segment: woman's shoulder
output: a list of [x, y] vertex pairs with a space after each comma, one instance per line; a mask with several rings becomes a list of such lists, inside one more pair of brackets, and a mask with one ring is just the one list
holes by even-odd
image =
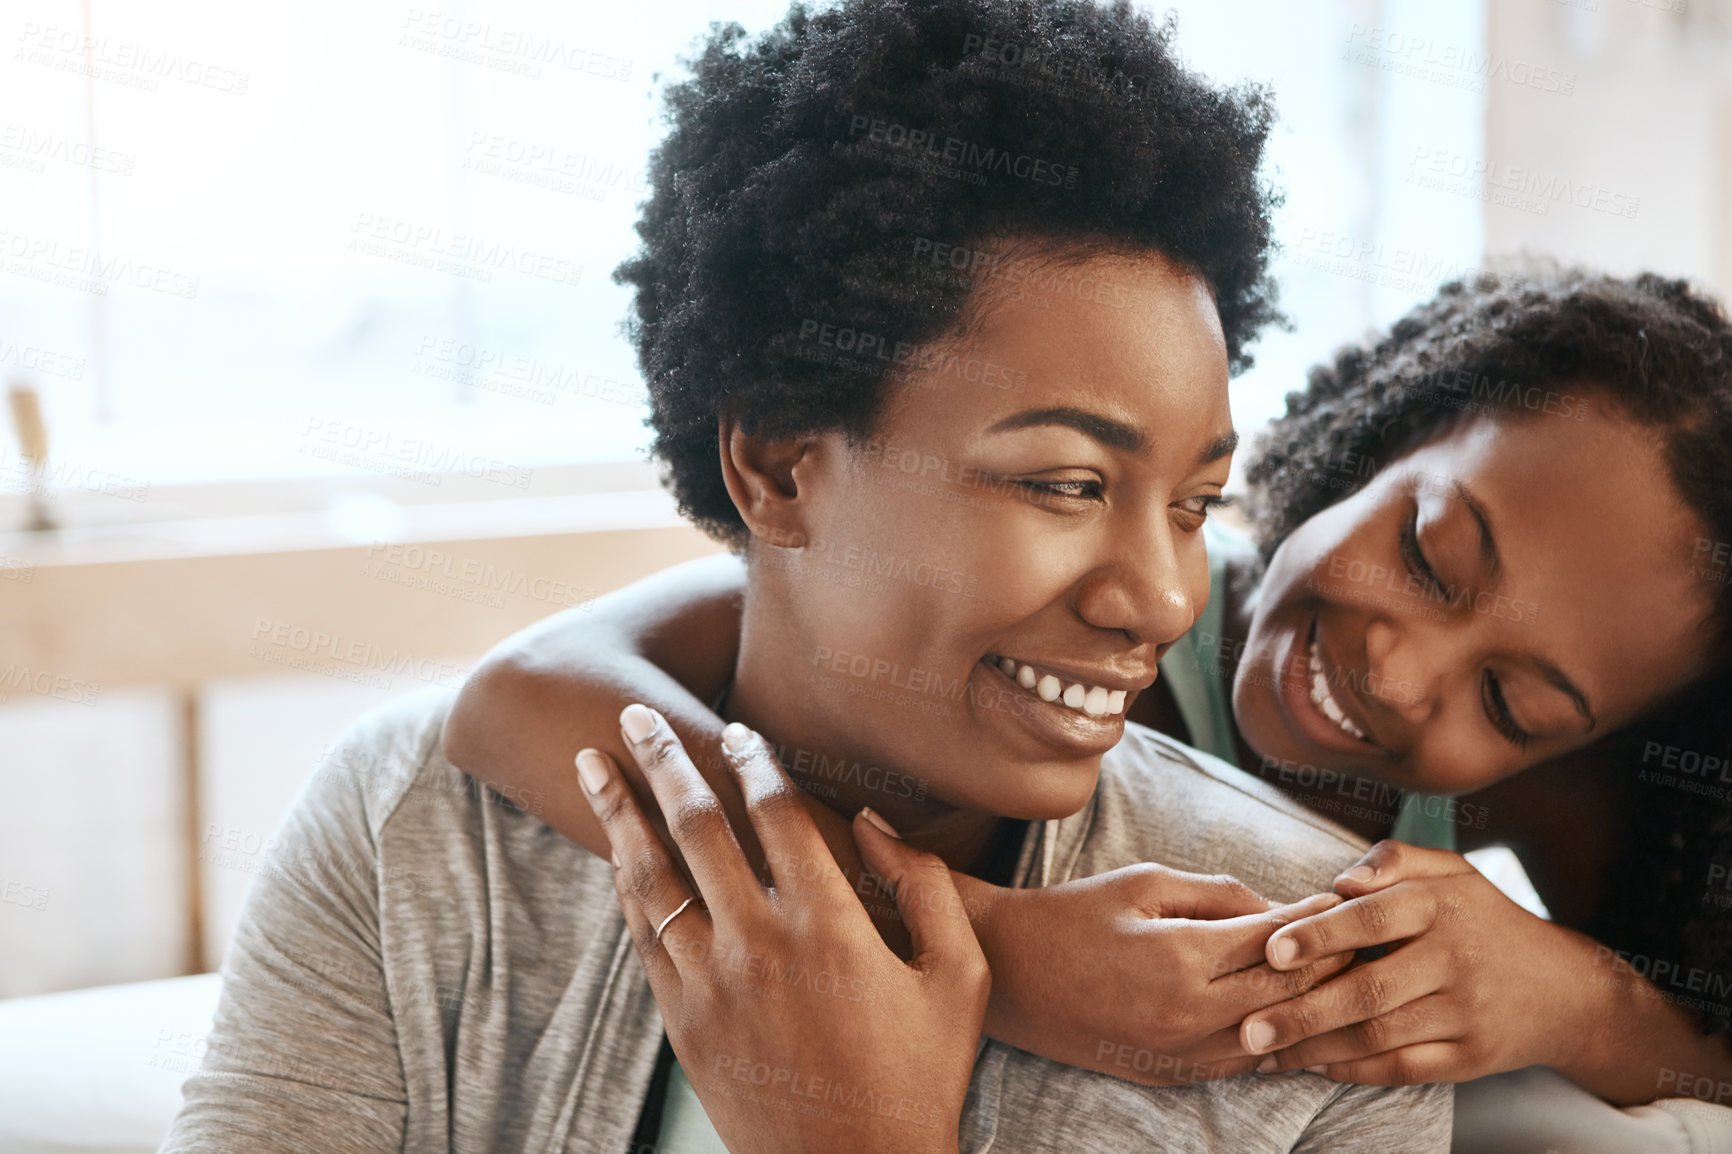
[[1336, 874], [1365, 850], [1364, 840], [1297, 803], [1273, 786], [1206, 753], [1134, 723], [1127, 725], [1125, 738], [1104, 759], [1085, 846], [1079, 846], [1079, 859], [1090, 859], [1094, 868], [1079, 868], [1070, 876], [1081, 876], [1137, 861], [1152, 861], [1189, 872], [1230, 873], [1268, 897], [1287, 901], [1329, 888]]

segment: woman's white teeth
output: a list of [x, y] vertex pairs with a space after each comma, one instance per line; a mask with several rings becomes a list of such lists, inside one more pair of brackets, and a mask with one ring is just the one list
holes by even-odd
[[1007, 657], [999, 657], [994, 663], [1001, 672], [1015, 681], [1023, 689], [1032, 691], [1045, 702], [1061, 702], [1066, 706], [1096, 717], [1123, 713], [1128, 694], [1126, 690], [1109, 690], [1104, 687], [1062, 682], [1056, 675], [1040, 673], [1032, 667]]
[[1310, 699], [1323, 714], [1349, 735], [1361, 740], [1366, 739], [1363, 731], [1349, 719], [1329, 691], [1327, 679], [1314, 639], [1309, 648]]

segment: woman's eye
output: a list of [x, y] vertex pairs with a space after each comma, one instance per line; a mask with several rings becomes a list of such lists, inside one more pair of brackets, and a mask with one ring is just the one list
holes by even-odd
[[1535, 739], [1515, 722], [1502, 690], [1501, 682], [1493, 671], [1486, 669], [1482, 678], [1482, 701], [1489, 720], [1502, 737], [1521, 750], [1526, 750]]
[[1035, 481], [1029, 480], [1020, 480], [1016, 483], [1027, 491], [1041, 497], [1061, 497], [1088, 500], [1098, 500], [1102, 495], [1102, 483], [1096, 480]]
[[1224, 504], [1230, 504], [1233, 499], [1211, 492], [1174, 504], [1173, 508], [1196, 520], [1185, 529], [1189, 532], [1196, 532], [1209, 518], [1209, 509], [1215, 509]]
[[1422, 551], [1417, 538], [1417, 525], [1418, 509], [1416, 504], [1402, 523], [1399, 533], [1399, 548], [1401, 557], [1409, 572], [1424, 585], [1426, 594], [1438, 599], [1444, 599], [1443, 584]]

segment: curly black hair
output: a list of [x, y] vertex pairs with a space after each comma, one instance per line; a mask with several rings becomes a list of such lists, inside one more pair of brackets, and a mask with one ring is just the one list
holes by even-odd
[[[684, 515], [738, 548], [745, 528], [723, 485], [717, 446], [718, 419], [730, 414], [750, 433], [779, 437], [841, 429], [856, 441], [868, 438], [896, 375], [873, 367], [964, 329], [977, 278], [929, 275], [936, 251], [977, 254], [995, 242], [1044, 241], [1058, 262], [1091, 252], [1156, 253], [1204, 280], [1213, 292], [1233, 372], [1250, 365], [1244, 348], [1265, 323], [1281, 321], [1268, 266], [1275, 192], [1257, 175], [1273, 113], [1264, 89], [1213, 87], [1181, 66], [1170, 47], [1173, 23], [1154, 24], [1122, 0], [843, 0], [817, 9], [796, 3], [781, 23], [752, 40], [738, 24], [714, 25], [685, 78], [665, 93], [671, 131], [651, 155], [651, 194], [636, 225], [643, 245], [613, 276], [635, 287], [635, 316], [627, 324], [650, 392], [655, 449]], [[842, 329], [862, 357], [817, 357], [812, 335]]]
[[1507, 275], [1486, 274], [1449, 283], [1371, 344], [1343, 348], [1330, 363], [1312, 369], [1306, 389], [1288, 395], [1286, 413], [1264, 434], [1246, 474], [1259, 548], [1266, 561], [1293, 530], [1368, 480], [1352, 462], [1388, 464], [1467, 419], [1558, 411], [1586, 394], [1659, 434], [1674, 488], [1706, 528], [1708, 550], [1697, 567], [1712, 606], [1709, 625], [1719, 659], [1718, 669], [1637, 724], [1605, 739], [1599, 749], [1638, 781], [1647, 782], [1625, 819], [1607, 901], [1583, 930], [1619, 949], [1713, 977], [1723, 988], [1693, 1005], [1706, 1033], [1732, 1034], [1732, 911], [1707, 890], [1709, 865], [1732, 866], [1732, 789], [1654, 772], [1653, 748], [1687, 750], [1702, 758], [1732, 759], [1732, 569], [1723, 556], [1732, 541], [1732, 327], [1722, 306], [1682, 281], [1649, 274], [1620, 279], [1567, 267], [1529, 265]]

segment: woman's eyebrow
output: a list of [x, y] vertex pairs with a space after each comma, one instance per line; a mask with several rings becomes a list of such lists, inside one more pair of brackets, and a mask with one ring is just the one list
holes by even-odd
[[1075, 429], [1106, 447], [1127, 452], [1139, 452], [1148, 444], [1148, 438], [1142, 431], [1126, 423], [1075, 407], [1055, 407], [1027, 410], [1005, 417], [988, 428], [987, 433], [999, 433], [1046, 425], [1059, 425]]

